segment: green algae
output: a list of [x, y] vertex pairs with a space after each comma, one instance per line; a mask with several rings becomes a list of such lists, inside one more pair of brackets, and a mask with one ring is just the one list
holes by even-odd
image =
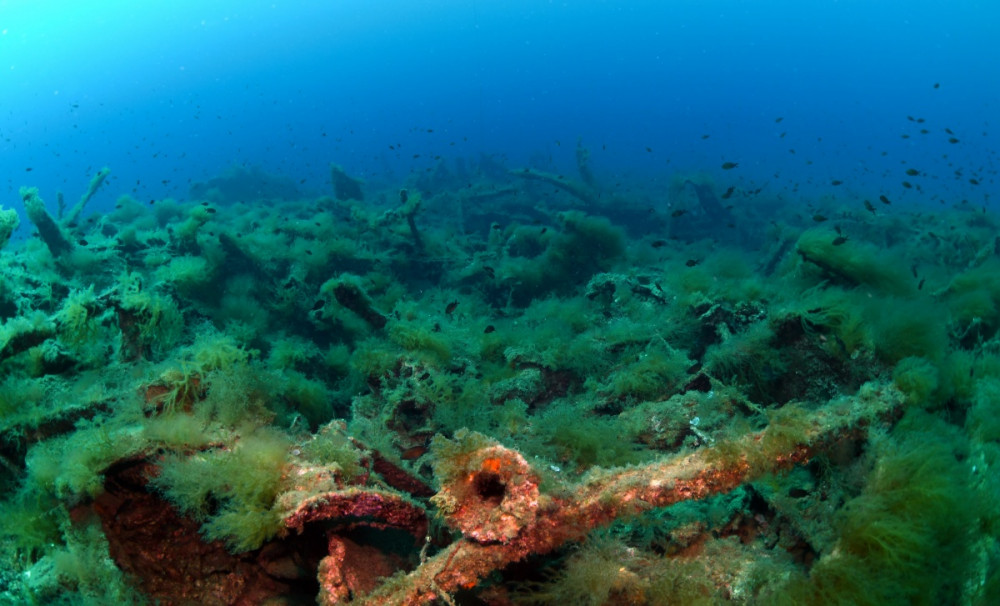
[[[920, 224], [905, 212], [857, 223], [848, 241], [834, 245], [838, 233], [793, 219], [780, 226], [787, 248], [749, 248], [635, 238], [613, 208], [555, 206], [493, 226], [506, 211], [502, 195], [482, 208], [465, 207], [463, 222], [490, 217], [484, 230], [455, 234], [455, 191], [412, 193], [397, 206], [397, 187], [364, 207], [353, 184], [334, 198], [288, 199], [279, 208], [261, 200], [158, 201], [152, 209], [124, 196], [113, 212], [77, 227], [63, 248], [60, 229], [0, 250], [5, 272], [0, 290], [0, 429], [3, 433], [4, 549], [22, 570], [47, 568], [71, 594], [96, 595], [94, 575], [113, 575], [101, 533], [70, 520], [69, 507], [85, 507], [105, 491], [109, 466], [131, 456], [156, 462], [149, 489], [234, 552], [253, 552], [281, 535], [289, 466], [303, 462], [328, 468], [339, 483], [371, 474], [365, 452], [375, 452], [428, 485], [460, 452], [425, 447], [468, 429], [516, 448], [553, 479], [576, 477], [591, 468], [623, 466], [712, 445], [725, 460], [742, 460], [738, 438], [768, 426], [761, 457], [776, 456], [801, 439], [815, 414], [869, 380], [891, 378], [909, 399], [905, 422], [880, 420], [873, 444], [857, 436], [831, 447], [823, 462], [777, 478], [672, 525], [653, 517], [663, 532], [595, 535], [590, 543], [538, 560], [548, 578], [526, 581], [506, 572], [493, 580], [527, 602], [717, 603], [727, 598], [718, 579], [740, 586], [747, 603], [861, 603], [931, 597], [943, 602], [996, 590], [996, 557], [974, 570], [959, 563], [975, 552], [969, 532], [995, 538], [1000, 521], [981, 504], [1000, 493], [989, 472], [996, 464], [998, 377], [997, 261], [988, 254], [993, 217], [974, 224], [944, 212], [966, 235], [940, 237], [939, 254], [881, 235], [889, 226]], [[751, 208], [732, 212], [748, 233], [759, 229]], [[36, 190], [24, 190], [36, 221], [45, 207]], [[43, 598], [52, 587], [21, 587], [21, 595]], [[104, 568], [84, 568], [79, 554], [93, 554]], [[108, 586], [124, 596], [125, 577]], [[888, 572], [883, 580], [864, 573], [872, 568]]]

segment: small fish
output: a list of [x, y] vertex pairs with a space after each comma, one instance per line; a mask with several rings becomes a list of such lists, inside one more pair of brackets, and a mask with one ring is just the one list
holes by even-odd
[[905, 173], [909, 176], [918, 176], [921, 172], [916, 169], [910, 168], [905, 171]]
[[413, 460], [417, 459], [423, 455], [428, 452], [427, 446], [420, 445], [409, 448], [405, 450], [401, 453], [400, 458], [404, 460]]
[[844, 183], [843, 182], [842, 180], [832, 180], [831, 183], [832, 186], [838, 186]]
[[86, 246], [88, 245], [88, 241], [85, 239], [81, 238], [78, 240], [78, 244], [82, 246]]
[[865, 199], [864, 201], [864, 205], [867, 210], [873, 214], [876, 214], [876, 210], [875, 208], [869, 200]]
[[775, 119], [775, 123], [781, 123], [783, 121], [783, 117], [779, 117]]
[[492, 267], [488, 266], [484, 266], [483, 270], [491, 279], [495, 279], [495, 271]]
[[25, 171], [28, 172], [29, 172], [33, 171], [33, 167], [26, 167]]
[[658, 239], [650, 243], [652, 247], [657, 249], [662, 247], [666, 245], [667, 244], [667, 240], [662, 239]]
[[935, 82], [933, 85], [933, 89], [939, 89], [940, 87], [940, 83]]
[[722, 170], [730, 170], [735, 168], [738, 167], [738, 163], [732, 162], [726, 162], [721, 165]]
[[913, 187], [912, 184], [907, 181], [903, 181], [902, 184], [903, 187], [909, 189]]
[[693, 259], [688, 259], [685, 264], [688, 267], [693, 267], [697, 266], [700, 262], [699, 260]]
[[454, 312], [457, 307], [459, 303], [458, 301], [453, 301], [449, 303], [448, 303], [445, 309], [445, 314], [450, 315]]
[[889, 199], [884, 195], [880, 195], [879, 199], [882, 203], [886, 205], [890, 205], [891, 203]]
[[838, 246], [842, 245], [848, 241], [848, 238], [844, 236], [839, 236], [833, 240], [832, 243], [833, 246]]
[[679, 209], [672, 212], [671, 215], [674, 219], [675, 218], [679, 217], [683, 215], [688, 211], [686, 209]]
[[914, 278], [918, 277], [917, 267], [916, 263], [911, 266], [911, 271]]
[[487, 325], [484, 330], [484, 334], [488, 334], [492, 333], [496, 330], [494, 326], [492, 325]]
[[731, 197], [735, 190], [735, 186], [730, 186], [725, 193], [721, 195], [722, 200], [723, 199], [728, 199]]
[[647, 153], [651, 153], [653, 151], [652, 148], [649, 147], [645, 147], [645, 149]]
[[956, 144], [960, 142], [960, 140], [954, 137], [950, 137], [947, 141], [951, 144]]
[[922, 290], [922, 288], [924, 285], [926, 278], [923, 279], [922, 278], [918, 284], [918, 290]]
[[827, 221], [829, 219], [825, 216], [820, 214], [814, 214], [812, 218], [815, 222], [819, 223]]
[[974, 178], [970, 178], [969, 181], [970, 184], [974, 185], [978, 185], [981, 183], [976, 179]]

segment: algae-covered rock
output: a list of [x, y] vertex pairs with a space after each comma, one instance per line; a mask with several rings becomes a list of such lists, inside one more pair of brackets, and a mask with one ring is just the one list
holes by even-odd
[[47, 211], [43, 200], [39, 195], [37, 188], [21, 187], [20, 192], [28, 217], [35, 225], [40, 237], [47, 246], [54, 258], [66, 255], [72, 251], [73, 246], [56, 222]]
[[2, 249], [9, 241], [13, 233], [19, 226], [19, 218], [16, 212], [12, 209], [4, 209], [0, 206], [0, 249]]
[[797, 243], [797, 252], [803, 260], [817, 266], [829, 274], [852, 285], [864, 285], [891, 294], [903, 294], [913, 292], [919, 283], [910, 276], [906, 263], [892, 251], [881, 249], [872, 244], [844, 236], [835, 231], [822, 228], [817, 228], [803, 232]]

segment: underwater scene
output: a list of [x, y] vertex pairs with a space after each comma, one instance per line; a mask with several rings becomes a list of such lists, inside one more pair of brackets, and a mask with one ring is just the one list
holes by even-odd
[[189, 605], [985, 605], [1000, 604], [1000, 227], [995, 7], [988, 2], [916, 0], [543, 2], [534, 0], [105, 2], [0, 0], [0, 605]]

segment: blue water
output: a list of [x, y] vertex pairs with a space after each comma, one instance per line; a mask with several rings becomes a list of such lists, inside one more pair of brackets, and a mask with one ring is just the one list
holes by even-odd
[[[436, 0], [424, 1], [239, 1], [105, 2], [2, 0], [0, 6], [0, 203], [17, 208], [17, 187], [34, 184], [48, 200], [60, 189], [74, 200], [99, 166], [109, 166], [114, 176], [92, 205], [109, 205], [123, 192], [139, 198], [187, 197], [190, 183], [215, 176], [236, 163], [292, 177], [306, 192], [329, 192], [327, 164], [334, 162], [372, 182], [396, 184], [444, 159], [494, 154], [516, 167], [544, 157], [552, 166], [571, 169], [577, 140], [592, 150], [592, 167], [606, 179], [631, 177], [652, 184], [677, 171], [706, 171], [741, 187], [762, 187], [773, 196], [806, 198], [833, 192], [861, 197], [887, 195], [897, 204], [988, 203], [997, 165], [995, 124], [1000, 92], [991, 27], [1000, 15], [1000, 6], [990, 2], [917, 0], [572, 2]], [[920, 169], [919, 190], [901, 187], [906, 167]], [[737, 162], [737, 169], [722, 173], [722, 162]], [[831, 191], [830, 180], [845, 182]]]

